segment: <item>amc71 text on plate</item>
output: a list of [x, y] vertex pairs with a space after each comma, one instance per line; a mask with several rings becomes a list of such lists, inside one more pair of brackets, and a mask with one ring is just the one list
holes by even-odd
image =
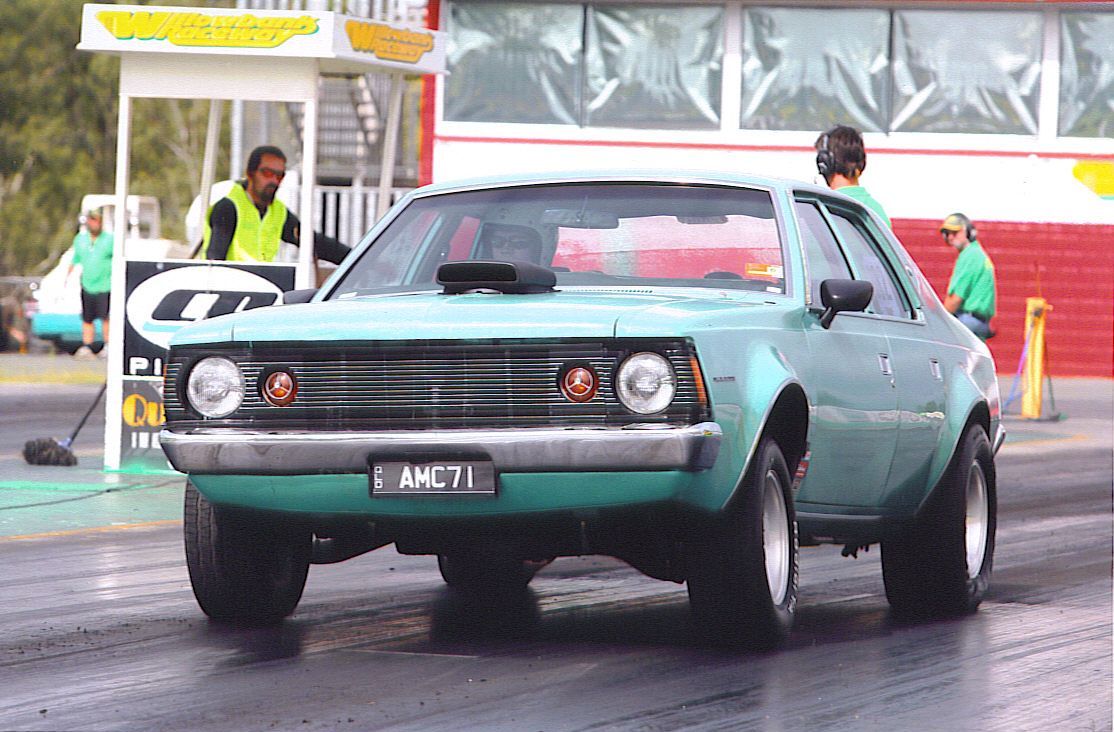
[[493, 463], [486, 461], [456, 462], [434, 462], [422, 463], [400, 462], [373, 462], [370, 469], [371, 495], [412, 494], [466, 494], [495, 495], [496, 485]]

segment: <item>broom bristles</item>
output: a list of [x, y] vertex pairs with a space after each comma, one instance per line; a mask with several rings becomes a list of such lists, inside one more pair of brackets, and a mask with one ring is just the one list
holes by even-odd
[[28, 464], [37, 465], [47, 465], [72, 466], [77, 464], [77, 459], [72, 450], [52, 438], [38, 438], [26, 442], [23, 449], [23, 457]]

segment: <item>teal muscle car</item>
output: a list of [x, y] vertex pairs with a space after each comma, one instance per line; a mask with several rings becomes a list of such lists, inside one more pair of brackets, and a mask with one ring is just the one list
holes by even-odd
[[434, 185], [415, 190], [392, 208], [320, 290], [287, 293], [286, 304], [202, 321], [178, 332], [169, 351], [164, 392], [167, 423], [160, 440], [172, 464], [187, 475], [184, 521], [187, 564], [198, 604], [213, 619], [274, 623], [295, 611], [311, 564], [340, 561], [391, 543], [400, 553], [434, 555], [450, 589], [489, 601], [524, 589], [536, 571], [555, 557], [594, 554], [617, 556], [650, 577], [687, 584], [694, 628], [715, 639], [756, 648], [776, 647], [789, 634], [798, 600], [798, 546], [842, 544], [847, 554], [880, 542], [886, 595], [896, 614], [933, 617], [974, 612], [988, 588], [996, 529], [995, 453], [1003, 438], [994, 364], [987, 348], [948, 312], [890, 230], [854, 200], [826, 189], [790, 181], [718, 174], [534, 175]]

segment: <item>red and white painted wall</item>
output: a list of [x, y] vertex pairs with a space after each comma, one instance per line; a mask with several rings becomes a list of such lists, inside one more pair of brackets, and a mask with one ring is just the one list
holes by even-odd
[[[1051, 304], [1046, 337], [1051, 376], [1114, 376], [1114, 139], [1107, 137], [1058, 137], [1054, 95], [1042, 95], [1039, 135], [998, 134], [865, 133], [869, 161], [861, 181], [885, 207], [900, 238], [942, 296], [956, 255], [939, 236], [938, 227], [945, 215], [960, 210], [976, 222], [979, 239], [995, 262], [999, 292], [996, 337], [989, 341], [1001, 374], [1015, 373], [1023, 346], [1026, 297], [1042, 296]], [[622, 168], [697, 169], [737, 171], [818, 183], [813, 144], [820, 130], [801, 131], [728, 129], [704, 130], [628, 129], [549, 124], [518, 124], [444, 119], [444, 76], [425, 81], [422, 104], [421, 183], [508, 172]], [[429, 18], [435, 27], [446, 18], [445, 3], [431, 0]], [[1058, 2], [1012, 4], [1038, 9], [1051, 19]], [[1059, 61], [1046, 45], [1044, 64], [1053, 71]], [[1114, 10], [1114, 4], [1090, 3], [1091, 7]], [[730, 103], [725, 94], [723, 116], [738, 112], [726, 108]], [[933, 5], [963, 7], [970, 3], [954, 2]]]

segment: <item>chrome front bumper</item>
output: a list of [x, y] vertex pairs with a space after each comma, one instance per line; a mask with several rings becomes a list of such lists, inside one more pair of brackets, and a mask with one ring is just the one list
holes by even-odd
[[710, 468], [716, 460], [722, 436], [721, 427], [712, 421], [685, 427], [637, 425], [620, 428], [548, 428], [374, 432], [274, 432], [235, 428], [198, 428], [180, 431], [165, 428], [160, 434], [160, 442], [171, 464], [180, 472], [210, 474], [288, 475], [367, 472], [369, 456], [408, 453], [484, 453], [490, 456], [499, 472], [551, 472], [701, 470]]

